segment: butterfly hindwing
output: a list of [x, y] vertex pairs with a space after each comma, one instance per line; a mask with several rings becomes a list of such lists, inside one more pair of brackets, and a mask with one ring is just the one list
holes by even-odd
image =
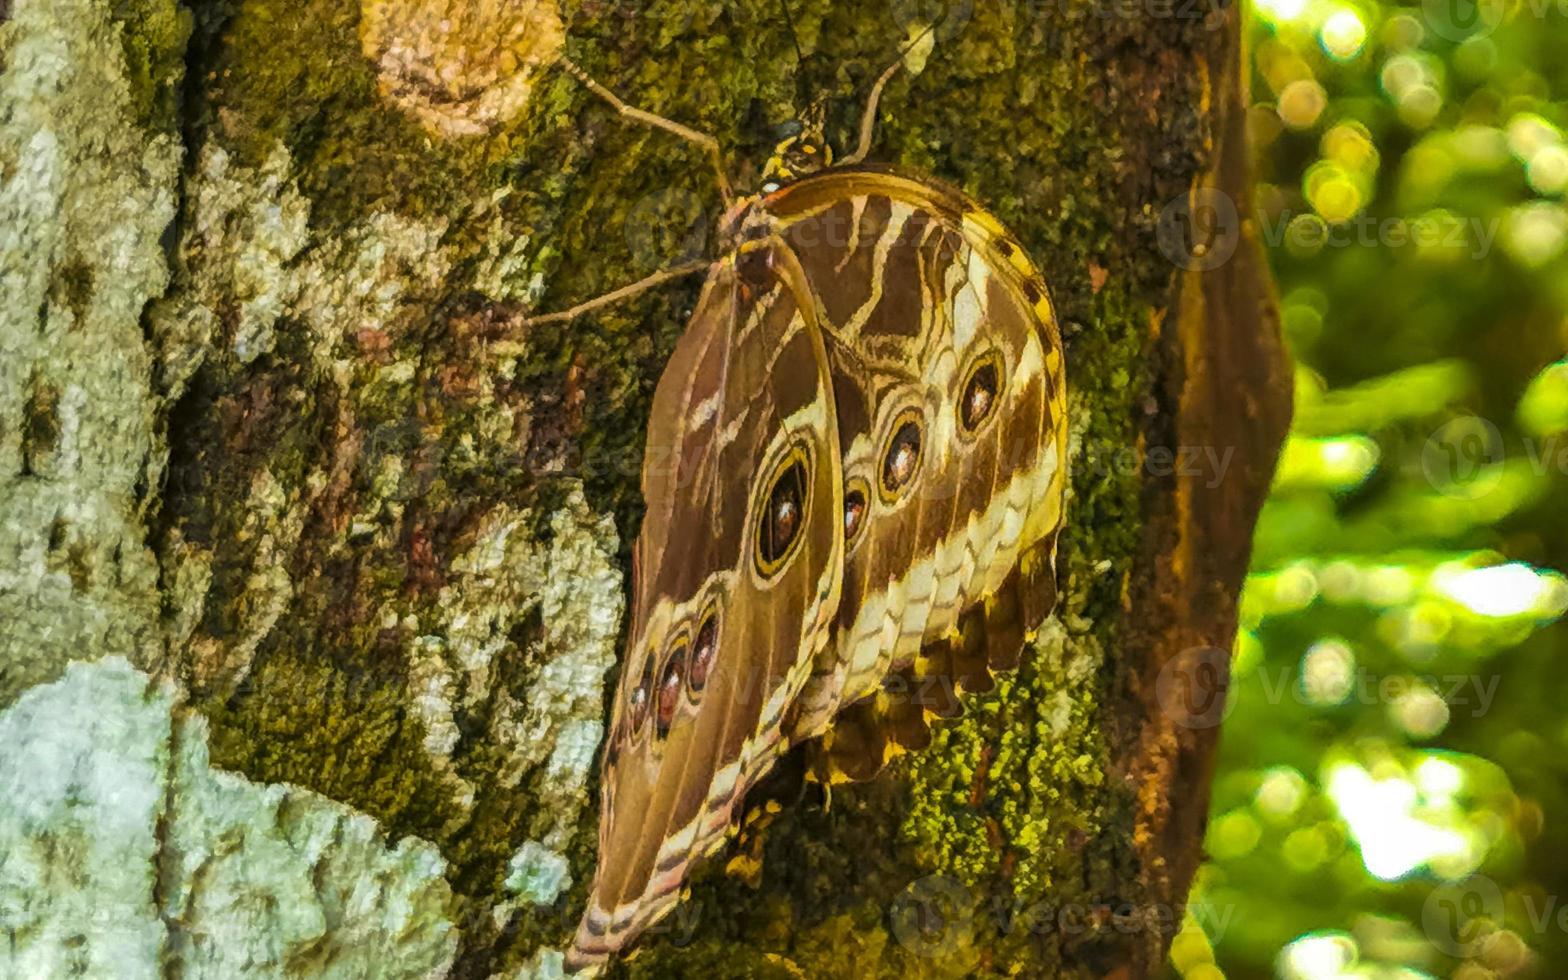
[[880, 768], [888, 738], [899, 742], [911, 700], [928, 714], [949, 717], [956, 709], [956, 688], [970, 690], [990, 683], [983, 666], [1010, 668], [1054, 599], [1054, 544], [1065, 487], [1065, 388], [1056, 322], [1038, 275], [999, 225], [956, 192], [882, 171], [831, 170], [790, 185], [766, 200], [797, 252], [818, 304], [838, 409], [846, 505], [864, 510], [846, 519], [844, 586], [831, 642], [804, 697], [796, 740], [820, 734], [834, 714], [894, 679], [899, 703], [860, 707], [828, 736], [876, 757], [853, 762], [856, 776]]
[[717, 262], [654, 395], [643, 474], [646, 517], [634, 551], [635, 576], [631, 627], [607, 743], [598, 871], [571, 958], [575, 967], [594, 964], [620, 948], [676, 901], [690, 863], [719, 847], [740, 799], [779, 754], [784, 720], [823, 645], [838, 599], [842, 564], [841, 485], [836, 420], [821, 339], [794, 255], [776, 239], [762, 238]]

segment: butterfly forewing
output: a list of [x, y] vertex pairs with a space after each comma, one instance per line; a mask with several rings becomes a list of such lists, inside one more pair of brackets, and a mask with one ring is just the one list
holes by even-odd
[[833, 400], [815, 313], [793, 254], [776, 239], [762, 238], [717, 263], [654, 396], [643, 475], [646, 516], [636, 547], [632, 624], [607, 747], [598, 868], [590, 902], [572, 952], [573, 966], [591, 965], [621, 947], [674, 903], [690, 862], [717, 847], [745, 790], [771, 765], [783, 734], [783, 717], [805, 682], [838, 601], [842, 563], [842, 480]]

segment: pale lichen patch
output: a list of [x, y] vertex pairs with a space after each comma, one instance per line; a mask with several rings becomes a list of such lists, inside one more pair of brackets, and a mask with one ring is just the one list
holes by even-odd
[[165, 289], [169, 276], [160, 238], [174, 216], [181, 147], [152, 111], [155, 100], [126, 58], [128, 41], [177, 74], [156, 82], [176, 86], [185, 37], [178, 6], [168, 0], [113, 4], [96, 0], [18, 0], [0, 35], [0, 296], [0, 574], [0, 705], [35, 683], [56, 676], [67, 659], [105, 648], [123, 650], [145, 665], [158, 659], [156, 564], [146, 547], [141, 509], [158, 453], [151, 363], [139, 322], [146, 303]]
[[[535, 837], [513, 860], [512, 874], [555, 879], [557, 892], [569, 883], [565, 852], [588, 801], [588, 777], [603, 731], [601, 716], [605, 675], [613, 661], [623, 603], [613, 522], [589, 509], [578, 486], [549, 518], [549, 534], [538, 535], [532, 512], [499, 506], [481, 521], [466, 550], [453, 559], [437, 605], [443, 616], [434, 629], [413, 639], [409, 653], [411, 711], [421, 720], [425, 734], [422, 744], [436, 770], [461, 784], [451, 757], [458, 744], [456, 714], [486, 707], [490, 718], [486, 742], [499, 750], [497, 789], [517, 792], [526, 778], [537, 815], [529, 830]], [[536, 618], [539, 629], [517, 649], [516, 627]], [[520, 676], [527, 690], [520, 701], [501, 676]], [[521, 663], [500, 664], [502, 656], [521, 656]], [[549, 890], [541, 885], [527, 889], [540, 895]]]
[[209, 550], [190, 543], [175, 529], [166, 537], [160, 558], [163, 573], [164, 634], [168, 649], [183, 649], [191, 641], [205, 607], [207, 594], [213, 579], [213, 555]]
[[515, 973], [514, 980], [564, 980], [565, 975], [564, 955], [561, 951], [549, 948], [542, 948], [535, 951], [531, 958]]
[[311, 203], [296, 187], [293, 159], [282, 143], [273, 143], [261, 167], [245, 167], [214, 141], [203, 148], [196, 174], [190, 181], [189, 224], [181, 246], [190, 279], [178, 300], [159, 305], [153, 324], [179, 382], [196, 368], [219, 321], [229, 323], [226, 341], [242, 365], [273, 349], [280, 318], [297, 317], [311, 327], [311, 365], [342, 388], [359, 362], [339, 350], [358, 331], [396, 328], [414, 296], [438, 291], [453, 259], [442, 243], [448, 226], [444, 220], [421, 221], [386, 212], [371, 213], [338, 235], [319, 242], [310, 235]]
[[377, 66], [381, 94], [418, 118], [428, 129], [448, 137], [479, 135], [516, 117], [527, 105], [538, 75], [559, 52], [565, 36], [555, 0], [488, 0], [479, 4], [452, 0], [361, 0], [360, 40], [364, 55]]
[[[298, 293], [291, 310], [311, 327], [312, 359], [341, 388], [348, 388], [352, 372], [363, 365], [359, 357], [344, 355], [345, 344], [362, 330], [400, 331], [411, 315], [424, 309], [421, 300], [439, 293], [453, 261], [451, 250], [443, 245], [448, 223], [440, 219], [423, 221], [379, 211], [323, 243], [297, 271]], [[410, 361], [398, 365], [404, 376], [385, 379], [392, 384], [405, 384], [412, 380], [416, 365]]]
[[500, 207], [510, 195], [511, 188], [502, 188], [493, 193], [488, 202], [481, 204], [475, 216], [476, 222], [488, 218], [488, 227], [484, 240], [484, 249], [476, 266], [473, 284], [475, 289], [496, 302], [519, 303], [529, 306], [536, 304], [543, 287], [542, 274], [530, 271], [537, 257], [530, 234], [512, 232], [504, 218]]
[[535, 840], [528, 840], [521, 846], [508, 863], [508, 875], [505, 882], [506, 889], [522, 899], [537, 905], [548, 905], [570, 886], [571, 878], [566, 857]]
[[0, 809], [0, 924], [8, 939], [0, 945], [0, 976], [17, 977], [77, 975], [152, 979], [164, 976], [335, 976], [426, 977], [446, 975], [458, 947], [444, 860], [429, 843], [408, 836], [389, 846], [375, 821], [341, 804], [292, 786], [260, 784], [210, 768], [205, 720], [176, 710], [172, 686], [155, 684], [118, 656], [94, 663], [73, 662], [58, 681], [32, 688], [0, 716], [0, 736], [11, 751], [0, 753], [0, 786], [7, 786], [7, 805]]
[[437, 651], [453, 675], [460, 704], [473, 705], [501, 694], [492, 688], [496, 656], [510, 645], [509, 630], [534, 610], [541, 616], [543, 635], [524, 653], [540, 675], [528, 686], [527, 702], [497, 712], [493, 726], [512, 759], [502, 780], [514, 784], [524, 770], [560, 757], [547, 771], [564, 782], [583, 782], [598, 736], [571, 721], [597, 722], [604, 673], [614, 661], [614, 646], [623, 604], [619, 571], [614, 561], [616, 538], [611, 520], [589, 509], [579, 489], [573, 489], [563, 507], [551, 516], [548, 543], [540, 542], [530, 530], [534, 519], [530, 511], [499, 507], [482, 522], [467, 551], [455, 557], [438, 605], [446, 612], [440, 633], [423, 638], [414, 659], [425, 659]]
[[194, 284], [196, 296], [217, 313], [232, 305], [234, 322], [230, 343], [238, 360], [243, 364], [272, 349], [274, 325], [292, 304], [298, 287], [291, 265], [309, 241], [310, 204], [290, 181], [291, 158], [281, 144], [275, 145], [260, 169], [237, 165], [223, 148], [212, 142], [203, 149], [191, 187], [190, 226], [183, 246], [188, 263], [203, 271]]
[[157, 842], [154, 831], [164, 805], [163, 780], [169, 765], [170, 699], [118, 657], [95, 664], [71, 663], [60, 680], [28, 689], [0, 718], [0, 781], [6, 801], [0, 812], [0, 926], [7, 938], [0, 946], [0, 976], [13, 977], [84, 975], [154, 980], [165, 935], [155, 904]]
[[201, 923], [200, 930], [171, 929], [168, 958], [178, 976], [397, 976], [413, 978], [446, 975], [456, 955], [459, 934], [451, 918], [452, 896], [444, 877], [447, 864], [429, 842], [407, 836], [389, 846], [375, 820], [344, 805], [291, 786], [259, 784], [208, 766], [206, 722], [194, 716], [178, 724], [174, 809], [167, 819], [163, 912], [167, 921]]

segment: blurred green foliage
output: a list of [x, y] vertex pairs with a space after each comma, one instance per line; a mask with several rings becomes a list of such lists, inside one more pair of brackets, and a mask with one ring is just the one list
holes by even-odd
[[1204, 867], [1171, 963], [1186, 980], [1277, 976], [1289, 979], [1568, 976], [1568, 714], [1563, 707], [1568, 561], [1568, 0], [1430, 0], [1418, 5], [1370, 0], [1256, 0], [1250, 34], [1261, 219], [1279, 286], [1285, 332], [1298, 365], [1295, 427], [1260, 525], [1242, 613]]

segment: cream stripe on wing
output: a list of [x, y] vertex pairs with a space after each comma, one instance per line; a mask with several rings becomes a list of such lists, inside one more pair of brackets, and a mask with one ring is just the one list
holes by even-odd
[[[872, 265], [873, 270], [885, 270], [888, 254], [902, 233], [904, 226], [913, 214], [913, 210], [905, 203], [893, 201], [887, 226], [883, 230], [874, 247]], [[872, 279], [872, 291], [865, 303], [843, 324], [838, 326], [837, 331], [842, 340], [851, 346], [855, 345], [864, 326], [883, 298], [883, 280], [881, 274], [873, 274]]]

